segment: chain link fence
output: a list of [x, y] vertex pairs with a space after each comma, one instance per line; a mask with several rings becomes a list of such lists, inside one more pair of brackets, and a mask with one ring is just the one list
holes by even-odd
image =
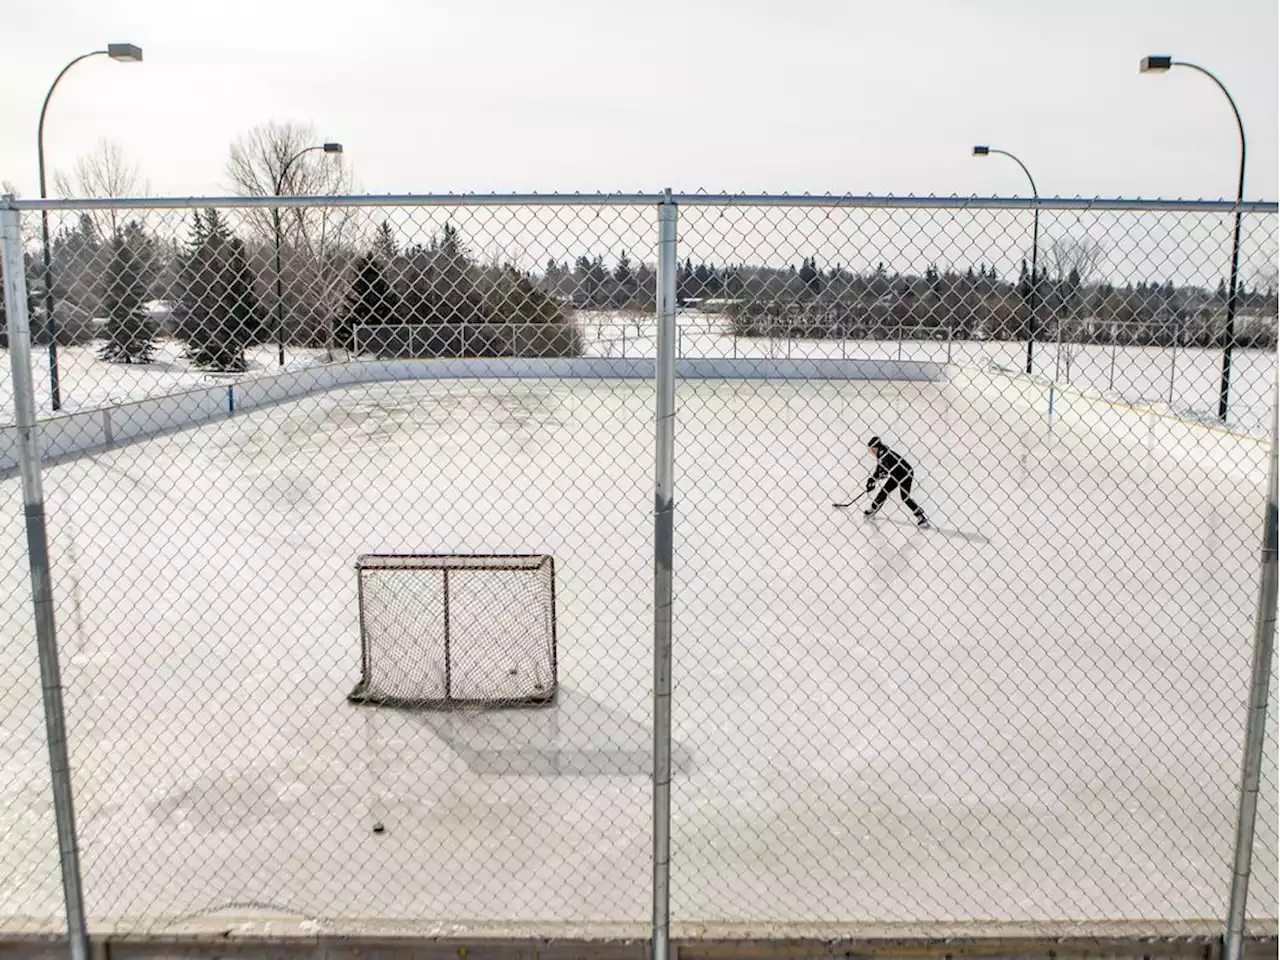
[[[326, 924], [531, 924], [543, 929], [764, 929], [777, 936], [877, 923], [1114, 924], [1154, 936], [1228, 914], [1261, 570], [1259, 558], [1277, 378], [1276, 204], [1243, 208], [1241, 290], [1224, 289], [1235, 206], [1200, 202], [655, 196], [376, 198], [6, 202], [7, 346], [31, 371], [0, 386], [5, 522], [1, 571], [0, 925], [47, 927], [80, 895], [89, 930], [166, 931], [194, 916], [270, 913]], [[32, 597], [31, 486], [23, 487], [23, 402], [36, 417], [75, 826], [59, 854]], [[1248, 914], [1252, 926], [1276, 930], [1275, 711], [1267, 719]], [[51, 271], [41, 267], [37, 209], [51, 216]], [[65, 887], [76, 852], [82, 892]]]

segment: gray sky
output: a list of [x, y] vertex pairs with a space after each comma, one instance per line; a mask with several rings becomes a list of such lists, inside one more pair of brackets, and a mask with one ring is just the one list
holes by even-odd
[[970, 145], [983, 141], [1018, 153], [1036, 175], [1042, 195], [1233, 196], [1238, 144], [1228, 105], [1210, 81], [1189, 70], [1140, 77], [1137, 62], [1146, 53], [1168, 53], [1214, 69], [1236, 96], [1250, 137], [1249, 198], [1277, 197], [1277, 5], [1275, 0], [886, 0], [872, 3], [807, 0], [653, 0], [642, 4], [581, 0], [309, 0], [40, 0], [4, 0], [0, 21], [6, 52], [0, 64], [0, 174], [28, 197], [37, 195], [35, 136], [40, 102], [66, 60], [111, 41], [133, 41], [145, 49], [145, 63], [127, 66], [96, 57], [69, 72], [54, 98], [46, 131], [51, 169], [65, 169], [102, 136], [114, 138], [139, 165], [155, 194], [223, 194], [228, 142], [250, 126], [271, 119], [313, 122], [321, 137], [342, 140], [362, 191], [374, 192], [677, 189], [988, 194], [1025, 193], [1025, 181], [1010, 160], [970, 158]]

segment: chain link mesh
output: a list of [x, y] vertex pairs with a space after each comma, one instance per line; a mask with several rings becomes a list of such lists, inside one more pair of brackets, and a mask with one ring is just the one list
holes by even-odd
[[[652, 205], [565, 203], [393, 207], [351, 204], [285, 208], [278, 275], [270, 211], [233, 208], [51, 212], [54, 317], [45, 316], [38, 244], [26, 251], [57, 618], [90, 928], [158, 929], [192, 914], [258, 908], [325, 921], [643, 923], [649, 917], [651, 872], [653, 385], [656, 219]], [[814, 208], [706, 201], [680, 205], [673, 718], [672, 915], [677, 924], [770, 924], [775, 929], [877, 921], [1140, 921], [1136, 929], [1225, 915], [1230, 876], [1276, 361], [1276, 215], [1244, 214], [1241, 292], [1227, 337], [1231, 214], [1171, 209], [1040, 209], [1041, 250], [1030, 251], [1033, 211], [978, 204]], [[347, 702], [379, 641], [362, 651], [356, 560], [363, 554], [534, 554], [554, 558], [554, 702], [533, 708], [438, 710]], [[7, 529], [1, 598], [0, 920], [34, 921], [62, 915], [13, 427], [2, 442]], [[475, 626], [464, 673], [502, 680], [546, 591], [503, 577], [458, 588]], [[411, 651], [442, 643], [443, 574], [415, 568], [377, 586], [380, 632]], [[1274, 923], [1277, 879], [1275, 719], [1269, 722], [1249, 916]], [[926, 530], [895, 494], [865, 519], [874, 435], [906, 461]], [[1218, 417], [1225, 342], [1233, 347], [1227, 417]], [[435, 654], [411, 697], [389, 680], [390, 700], [426, 699]], [[57, 345], [57, 401], [47, 368], [50, 335]]]

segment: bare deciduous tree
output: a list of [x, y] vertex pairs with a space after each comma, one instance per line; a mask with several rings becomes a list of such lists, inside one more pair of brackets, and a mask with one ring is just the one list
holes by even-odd
[[[71, 173], [56, 171], [53, 178], [55, 192], [63, 198], [89, 198], [147, 196], [150, 186], [142, 176], [138, 164], [129, 160], [120, 145], [108, 139], [101, 139], [92, 150], [79, 156]], [[102, 210], [89, 213], [98, 242], [108, 243], [122, 226], [128, 211], [116, 210]]]
[[[341, 303], [342, 271], [334, 269], [334, 252], [342, 248], [354, 224], [346, 209], [296, 207], [279, 211], [284, 281], [289, 291], [283, 298], [288, 315], [287, 336], [292, 343], [313, 343], [324, 336], [321, 331], [332, 326], [333, 313]], [[312, 124], [271, 121], [251, 129], [231, 144], [227, 172], [233, 193], [244, 196], [301, 195], [335, 195], [353, 192], [353, 177], [341, 157], [307, 149], [322, 144]], [[276, 223], [272, 210], [246, 210], [246, 220], [254, 236], [264, 244], [274, 246]]]
[[1070, 380], [1071, 363], [1080, 347], [1072, 341], [1088, 339], [1089, 332], [1082, 329], [1082, 316], [1091, 312], [1093, 294], [1088, 288], [1106, 255], [1106, 246], [1088, 235], [1081, 237], [1064, 236], [1053, 240], [1048, 251], [1050, 271], [1057, 281], [1059, 301], [1064, 313], [1057, 317], [1058, 354], [1059, 374]]
[[1068, 280], [1074, 271], [1081, 284], [1088, 284], [1097, 272], [1106, 255], [1106, 247], [1100, 242], [1089, 236], [1079, 238], [1067, 236], [1053, 240], [1048, 251], [1051, 271], [1055, 274], [1058, 280]]
[[[231, 145], [227, 171], [233, 193], [243, 196], [302, 195], [331, 195], [352, 192], [352, 178], [340, 155], [334, 156], [307, 149], [321, 144], [312, 124], [271, 121], [252, 128]], [[305, 234], [310, 226], [318, 228], [322, 218], [313, 211], [309, 219], [307, 212], [299, 208], [282, 212], [282, 228], [286, 242]], [[274, 226], [269, 211], [255, 211], [250, 218], [256, 232], [267, 238], [273, 237]]]

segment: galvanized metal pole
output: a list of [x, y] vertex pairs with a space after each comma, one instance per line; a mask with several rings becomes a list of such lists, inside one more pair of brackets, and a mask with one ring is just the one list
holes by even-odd
[[278, 366], [283, 367], [285, 363], [284, 324], [282, 302], [282, 278], [281, 253], [282, 237], [280, 209], [272, 210], [274, 233], [275, 312], [275, 325], [278, 344]]
[[[1033, 242], [1029, 298], [1029, 321], [1025, 373], [1030, 377], [1034, 371], [1034, 350], [1037, 334], [1037, 326], [1038, 296], [1040, 280], [1038, 270], [1039, 205], [1037, 201], [1033, 216]], [[1038, 202], [1038, 192], [1032, 179], [1033, 195]], [[1028, 171], [1028, 178], [1031, 179]]]
[[1248, 895], [1261, 771], [1265, 740], [1269, 687], [1274, 649], [1277, 606], [1277, 545], [1280, 510], [1280, 484], [1278, 466], [1280, 442], [1280, 368], [1278, 364], [1273, 403], [1267, 501], [1264, 520], [1261, 555], [1261, 582], [1255, 624], [1254, 649], [1239, 799], [1233, 873], [1224, 946], [1224, 960], [1242, 960]]
[[[1227, 423], [1230, 401], [1233, 355], [1235, 340], [1235, 322], [1239, 301], [1239, 263], [1241, 220], [1241, 213], [1238, 209], [1234, 218], [1233, 242], [1230, 275], [1230, 290], [1228, 300], [1220, 381], [1218, 414], [1220, 421]], [[1237, 203], [1243, 200], [1245, 160], [1244, 135], [1241, 128], [1241, 157]]]
[[30, 330], [19, 210], [0, 209], [0, 234], [3, 238], [3, 276], [16, 421], [38, 652], [60, 858], [71, 960], [88, 960], [89, 952], [84, 910], [57, 643], [38, 437], [30, 362]]
[[[57, 412], [61, 407], [61, 396], [57, 338], [58, 332], [54, 300], [48, 210], [41, 210], [41, 224], [45, 322], [45, 332], [48, 339], [48, 371], [52, 409]], [[109, 55], [109, 50], [97, 50], [78, 56], [65, 65], [55, 78], [47, 92], [42, 105], [37, 131], [37, 152], [40, 199], [47, 199], [46, 161], [44, 143], [44, 131], [50, 101], [62, 78], [76, 65], [84, 60], [101, 55]]]
[[678, 212], [668, 190], [658, 208], [659, 236], [657, 275], [656, 413], [654, 604], [654, 679], [653, 802], [653, 890], [652, 955], [655, 960], [668, 960], [670, 953], [669, 884], [670, 843], [672, 598], [673, 592], [675, 370], [677, 287], [677, 238]]

